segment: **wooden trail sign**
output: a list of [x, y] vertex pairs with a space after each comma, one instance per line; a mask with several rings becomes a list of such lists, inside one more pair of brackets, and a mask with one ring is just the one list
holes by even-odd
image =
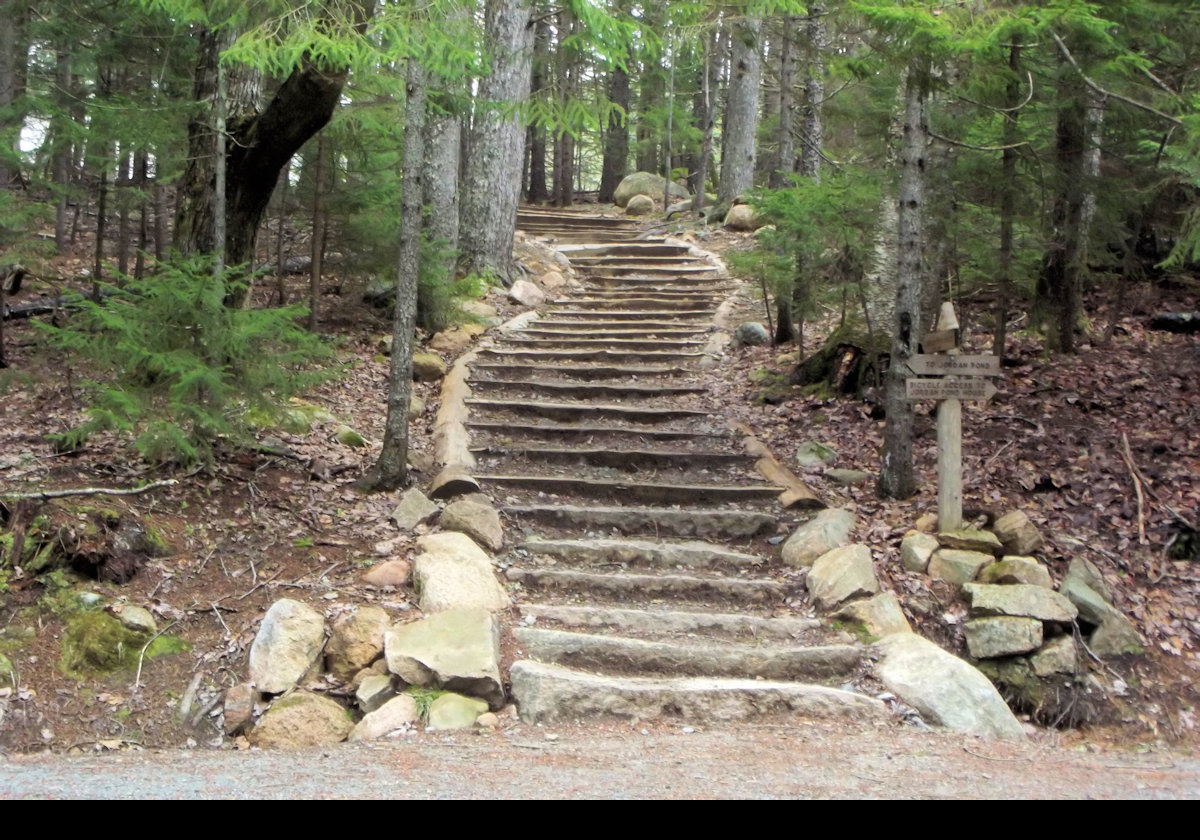
[[926, 375], [996, 376], [1001, 374], [1000, 357], [993, 355], [941, 355], [920, 354], [912, 356], [906, 364], [915, 375]]
[[906, 379], [906, 392], [909, 400], [988, 400], [997, 393], [996, 387], [987, 379], [913, 379]]

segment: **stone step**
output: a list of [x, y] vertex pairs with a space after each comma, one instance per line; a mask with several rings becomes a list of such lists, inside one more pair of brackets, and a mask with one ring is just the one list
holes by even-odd
[[706, 418], [710, 416], [709, 412], [695, 409], [646, 407], [618, 405], [561, 403], [535, 401], [472, 398], [465, 401], [468, 406], [479, 409], [505, 410], [532, 416], [538, 416], [556, 419], [574, 419], [608, 417], [634, 422], [651, 423], [683, 418]]
[[630, 320], [634, 321], [666, 319], [671, 320], [684, 319], [710, 321], [715, 309], [694, 307], [689, 309], [615, 309], [601, 312], [591, 309], [554, 308], [548, 314], [554, 318], [602, 318], [610, 320]]
[[716, 309], [714, 297], [699, 296], [683, 298], [676, 298], [667, 296], [631, 295], [632, 296], [605, 298], [593, 297], [574, 297], [562, 299], [576, 309], [618, 309], [626, 311], [643, 307], [652, 307], [658, 311], [695, 310], [702, 309], [707, 305], [712, 304], [712, 309]]
[[638, 222], [632, 220], [615, 217], [602, 217], [570, 213], [520, 210], [516, 221], [519, 229], [525, 224], [549, 227], [555, 225], [571, 228], [583, 227], [598, 230], [639, 230]]
[[[598, 365], [555, 365], [551, 370], [556, 377], [562, 379], [594, 380], [599, 379], [656, 379], [690, 373], [687, 369], [678, 366]], [[507, 375], [524, 375], [539, 374], [547, 371], [546, 365], [522, 364], [501, 364], [476, 362], [471, 365], [473, 382], [493, 378], [501, 378]]]
[[584, 284], [584, 296], [593, 299], [625, 299], [630, 297], [647, 295], [658, 298], [685, 300], [710, 300], [725, 296], [726, 289], [715, 286], [708, 286], [681, 288], [657, 284], [640, 286], [630, 283], [621, 284]]
[[592, 245], [638, 241], [642, 235], [636, 230], [625, 231], [616, 229], [589, 229], [585, 228], [567, 229], [552, 225], [540, 225], [533, 224], [521, 229], [526, 234], [537, 237], [546, 237], [556, 243]]
[[758, 555], [736, 552], [721, 545], [700, 541], [675, 542], [627, 539], [530, 539], [518, 546], [515, 551], [533, 558], [550, 558], [557, 562], [574, 565], [613, 565], [668, 568], [744, 570], [758, 568], [767, 562]]
[[515, 629], [514, 635], [523, 655], [535, 660], [579, 669], [626, 674], [731, 677], [828, 683], [845, 681], [853, 677], [863, 660], [862, 650], [854, 645], [797, 646], [774, 643], [750, 644], [701, 642], [697, 640], [671, 641], [649, 640], [530, 627]]
[[705, 340], [699, 337], [689, 340], [646, 337], [641, 338], [599, 337], [577, 338], [548, 338], [526, 337], [522, 333], [504, 337], [498, 347], [510, 347], [528, 349], [574, 349], [610, 348], [618, 350], [673, 350], [688, 352], [704, 346]]
[[624, 449], [584, 447], [576, 448], [546, 447], [513, 445], [503, 446], [491, 445], [471, 448], [476, 455], [497, 456], [506, 455], [532, 462], [542, 462], [552, 464], [579, 464], [637, 471], [643, 471], [650, 468], [683, 468], [722, 465], [734, 465], [751, 463], [744, 454], [729, 452], [709, 452], [684, 450]]
[[766, 639], [794, 641], [824, 629], [824, 623], [817, 619], [794, 617], [769, 617], [743, 613], [673, 610], [656, 608], [634, 609], [618, 607], [583, 606], [531, 603], [520, 606], [520, 613], [539, 622], [548, 622], [559, 626], [611, 630], [630, 636], [671, 637], [703, 634], [708, 637]]
[[545, 394], [555, 397], [573, 397], [581, 399], [599, 399], [609, 397], [665, 398], [706, 392], [704, 388], [689, 386], [645, 385], [633, 384], [602, 384], [571, 382], [553, 382], [529, 379], [500, 379], [483, 378], [469, 380], [473, 391], [515, 390]]
[[736, 446], [738, 441], [729, 435], [698, 430], [643, 427], [623, 427], [611, 425], [495, 422], [468, 418], [466, 426], [487, 433], [506, 433], [506, 438], [523, 437], [544, 437], [553, 439], [592, 438], [597, 437], [627, 439], [631, 446], [650, 441], [698, 441], [706, 450], [721, 445]]
[[700, 352], [693, 352], [599, 349], [563, 349], [555, 350], [532, 348], [494, 346], [481, 349], [479, 355], [487, 357], [505, 357], [529, 361], [538, 360], [550, 364], [565, 361], [603, 360], [613, 362], [654, 362], [697, 362], [704, 354]]
[[793, 586], [775, 580], [733, 576], [727, 577], [669, 574], [596, 573], [565, 569], [533, 568], [512, 565], [504, 572], [508, 581], [519, 584], [526, 590], [553, 590], [559, 593], [586, 598], [590, 604], [607, 599], [626, 605], [633, 599], [648, 601], [661, 599], [705, 603], [721, 602], [742, 605], [750, 604], [767, 605], [781, 604], [792, 592]]
[[520, 336], [547, 339], [593, 338], [607, 339], [665, 338], [670, 339], [689, 338], [703, 336], [710, 330], [704, 325], [696, 325], [690, 328], [682, 327], [664, 327], [649, 329], [640, 324], [634, 327], [623, 321], [624, 326], [605, 329], [568, 322], [562, 327], [531, 327], [521, 330]]
[[614, 265], [606, 263], [580, 269], [587, 276], [616, 277], [632, 276], [651, 277], [681, 277], [715, 273], [721, 271], [717, 266], [705, 263], [680, 262], [673, 264], [658, 264], [636, 263], [629, 265]]
[[523, 489], [543, 493], [591, 498], [614, 498], [640, 502], [679, 503], [690, 502], [711, 503], [776, 499], [786, 488], [762, 484], [741, 486], [735, 485], [664, 483], [565, 476], [525, 475], [480, 475], [474, 476], [479, 482], [499, 488]]
[[511, 504], [504, 507], [504, 512], [511, 517], [523, 521], [573, 531], [607, 531], [628, 535], [680, 537], [693, 537], [701, 539], [744, 539], [776, 532], [778, 521], [774, 515], [757, 510], [717, 509], [680, 509], [628, 506], [537, 504]]
[[667, 243], [661, 237], [656, 240], [648, 239], [637, 242], [629, 242], [602, 244], [572, 243], [557, 249], [572, 261], [578, 256], [643, 256], [678, 257], [691, 255], [691, 247], [687, 245]]
[[666, 717], [698, 722], [714, 722], [744, 720], [777, 713], [822, 718], [886, 720], [886, 706], [879, 700], [840, 689], [791, 682], [707, 677], [675, 679], [600, 676], [549, 664], [524, 660], [514, 663], [510, 671], [513, 695], [523, 720], [531, 724], [570, 721], [588, 717], [613, 717], [649, 720]]

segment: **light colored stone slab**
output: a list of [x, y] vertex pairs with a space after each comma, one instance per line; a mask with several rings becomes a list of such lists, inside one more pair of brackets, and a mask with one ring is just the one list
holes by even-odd
[[353, 741], [379, 739], [396, 730], [415, 725], [419, 719], [419, 710], [415, 699], [407, 694], [402, 694], [389, 700], [376, 710], [366, 715], [349, 734], [348, 740]]
[[1026, 736], [1020, 724], [990, 681], [974, 667], [918, 635], [901, 633], [889, 636], [874, 644], [881, 657], [874, 670], [886, 687], [918, 711], [930, 722], [957, 732], [988, 737], [1022, 739]]
[[1030, 657], [1030, 665], [1037, 676], [1043, 678], [1057, 674], [1074, 674], [1077, 670], [1077, 648], [1073, 636], [1064, 634], [1047, 641], [1038, 652]]
[[835, 617], [860, 623], [867, 633], [876, 638], [882, 638], [895, 633], [908, 633], [913, 632], [894, 593], [885, 592], [863, 600], [853, 601], [845, 605], [836, 613]]
[[980, 583], [999, 584], [1027, 584], [1052, 589], [1053, 585], [1049, 570], [1034, 557], [1006, 556], [999, 561], [993, 563], [981, 570], [979, 577]]
[[982, 567], [991, 563], [994, 559], [991, 554], [942, 548], [935, 552], [930, 561], [927, 572], [930, 577], [959, 585], [973, 581]]
[[428, 498], [417, 487], [411, 487], [401, 495], [397, 507], [391, 512], [390, 517], [400, 530], [407, 532], [412, 530], [418, 525], [431, 519], [438, 511], [438, 506]]
[[485, 499], [473, 497], [457, 499], [447, 505], [439, 520], [440, 526], [445, 530], [465, 533], [482, 546], [494, 552], [498, 551], [504, 546], [503, 530], [499, 514]]
[[973, 528], [962, 528], [951, 531], [941, 531], [936, 535], [940, 545], [945, 548], [966, 551], [989, 553], [994, 556], [1000, 554], [1003, 549], [1001, 542], [992, 532]]
[[362, 679], [355, 693], [356, 702], [363, 712], [369, 714], [380, 708], [396, 696], [395, 684], [390, 674], [384, 675], [372, 673]]
[[965, 626], [967, 644], [970, 655], [976, 659], [987, 659], [1022, 654], [1039, 649], [1043, 640], [1043, 626], [1041, 621], [1032, 618], [1002, 616], [968, 620]]
[[317, 659], [325, 640], [324, 616], [302, 603], [291, 599], [281, 599], [273, 604], [266, 614], [252, 644], [249, 655], [249, 678], [258, 690], [266, 694], [279, 694], [295, 686]]
[[861, 543], [834, 549], [818, 558], [809, 571], [806, 582], [809, 592], [818, 608], [825, 610], [830, 610], [850, 599], [874, 594], [880, 590], [869, 548]]
[[1044, 537], [1023, 511], [1014, 510], [998, 518], [993, 526], [993, 531], [1008, 553], [1016, 555], [1030, 555], [1044, 546]]
[[334, 625], [326, 651], [326, 666], [328, 671], [340, 680], [348, 680], [358, 671], [371, 664], [383, 651], [383, 637], [391, 622], [389, 616], [383, 609], [373, 606], [363, 606], [341, 619]]
[[963, 586], [963, 592], [971, 602], [971, 616], [1013, 616], [1034, 618], [1043, 621], [1053, 621], [1067, 623], [1074, 621], [1079, 612], [1066, 597], [1054, 591], [1037, 585], [1021, 584], [1006, 585], [970, 583]]
[[428, 729], [433, 731], [473, 728], [478, 718], [489, 710], [488, 702], [454, 693], [448, 693], [437, 697], [430, 706], [428, 718]]
[[330, 698], [305, 691], [297, 691], [275, 702], [250, 733], [249, 739], [252, 745], [264, 748], [297, 749], [338, 743], [346, 739], [353, 727], [345, 708]]
[[904, 536], [901, 542], [900, 551], [902, 565], [908, 571], [921, 574], [926, 573], [933, 554], [939, 547], [939, 543], [933, 535], [917, 530], [910, 530]]
[[781, 555], [784, 563], [792, 567], [807, 567], [812, 565], [819, 557], [833, 549], [846, 545], [855, 523], [855, 516], [851, 511], [840, 508], [829, 508], [819, 512], [807, 522], [801, 525], [783, 545]]
[[494, 709], [503, 708], [504, 694], [499, 668], [499, 632], [497, 620], [484, 609], [457, 609], [443, 612], [393, 629], [385, 636], [385, 652], [389, 670], [410, 684], [427, 685], [482, 698]]
[[457, 608], [480, 608], [490, 611], [499, 611], [509, 607], [510, 601], [506, 592], [496, 579], [491, 561], [487, 554], [466, 535], [455, 532], [443, 532], [418, 538], [417, 545], [421, 552], [414, 560], [413, 577], [419, 596], [421, 610], [428, 614]]

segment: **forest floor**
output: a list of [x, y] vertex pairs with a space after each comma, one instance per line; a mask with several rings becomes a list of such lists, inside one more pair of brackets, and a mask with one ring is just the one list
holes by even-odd
[[[378, 351], [391, 319], [362, 305], [352, 282], [322, 300], [322, 329], [338, 338], [342, 374], [305, 396], [335, 417], [303, 434], [273, 433], [299, 460], [256, 453], [223, 458], [212, 471], [173, 475], [141, 462], [125, 440], [99, 434], [80, 452], [59, 455], [45, 436], [77, 425], [83, 415], [75, 363], [46, 349], [27, 320], [5, 325], [11, 368], [0, 372], [0, 488], [9, 493], [80, 487], [126, 488], [173, 476], [179, 483], [137, 496], [83, 496], [48, 503], [84, 518], [89, 505], [135, 516], [161, 533], [170, 548], [123, 585], [87, 580], [70, 571], [10, 581], [0, 593], [0, 652], [13, 666], [0, 676], [0, 753], [86, 754], [126, 749], [235, 746], [216, 726], [221, 690], [245, 679], [246, 655], [261, 615], [280, 596], [324, 602], [331, 617], [369, 602], [400, 612], [416, 609], [407, 592], [368, 587], [361, 575], [383, 556], [404, 555], [416, 534], [401, 534], [389, 519], [394, 496], [356, 494], [352, 484], [375, 461], [384, 423], [387, 361]], [[1147, 654], [1104, 665], [1124, 689], [1081, 730], [1066, 734], [1042, 730], [1041, 743], [1196, 752], [1200, 701], [1200, 565], [1170, 553], [1200, 517], [1200, 344], [1195, 336], [1148, 331], [1143, 324], [1157, 311], [1195, 308], [1196, 286], [1166, 288], [1146, 283], [1136, 286], [1116, 313], [1104, 299], [1089, 300], [1095, 334], [1116, 321], [1111, 341], [1085, 340], [1076, 357], [1048, 357], [1035, 335], [1018, 332], [1010, 339], [1001, 392], [988, 404], [970, 403], [964, 410], [964, 487], [968, 510], [997, 515], [1015, 507], [1024, 510], [1049, 538], [1044, 557], [1058, 578], [1074, 555], [1091, 559], [1114, 585], [1117, 606], [1133, 618], [1147, 640]], [[877, 473], [883, 425], [859, 399], [806, 397], [797, 388], [776, 404], [757, 399], [769, 374], [786, 374], [795, 363], [795, 348], [730, 347], [724, 363], [706, 375], [730, 420], [745, 423], [788, 463], [799, 443], [816, 438], [839, 451], [838, 465]], [[854, 506], [860, 525], [857, 538], [873, 545], [885, 585], [924, 609], [910, 616], [921, 631], [949, 645], [959, 645], [964, 606], [901, 569], [898, 541], [918, 515], [936, 508], [932, 407], [920, 405], [916, 425], [920, 493], [907, 502], [879, 502], [870, 483], [844, 487], [815, 472], [802, 475], [828, 504]], [[190, 652], [144, 660], [110, 677], [80, 682], [60, 669], [61, 642], [80, 589], [98, 592], [106, 602], [147, 606], [165, 633], [185, 639]], [[412, 425], [415, 480], [423, 486], [434, 476], [431, 443], [439, 386], [417, 383], [426, 410]], [[988, 352], [991, 334], [973, 327], [981, 313], [968, 299], [958, 306], [968, 352]], [[698, 245], [718, 252], [746, 241], [740, 234], [704, 233]], [[347, 423], [367, 438], [367, 448], [353, 449], [334, 440], [335, 423]], [[762, 299], [745, 289], [740, 316], [762, 321]], [[807, 328], [808, 350], [836, 324], [837, 312]], [[49, 286], [30, 281], [19, 300], [49, 292]], [[499, 295], [491, 296], [504, 317], [517, 311]], [[1145, 478], [1139, 498], [1131, 462]], [[621, 729], [596, 725], [596, 737]]]

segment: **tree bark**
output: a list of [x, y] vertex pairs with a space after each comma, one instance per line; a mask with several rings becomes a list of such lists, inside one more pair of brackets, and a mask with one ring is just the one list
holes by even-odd
[[[314, 190], [309, 293], [309, 310], [307, 326], [310, 332], [318, 331], [319, 315], [320, 288], [327, 221], [326, 215], [326, 200], [329, 160], [329, 139], [327, 134], [323, 133], [318, 137], [318, 144]], [[283, 272], [283, 265], [278, 265], [277, 270], [282, 278]]]
[[823, 148], [823, 128], [824, 74], [825, 70], [824, 57], [828, 47], [828, 41], [825, 20], [825, 3], [815, 2], [809, 5], [809, 16], [806, 26], [809, 51], [808, 66], [805, 81], [806, 102], [802, 123], [802, 136], [801, 173], [819, 182]]
[[[529, 165], [526, 198], [530, 203], [544, 203], [550, 196], [547, 178], [547, 135], [545, 127], [540, 125], [532, 125], [527, 128]], [[534, 55], [532, 67], [531, 95], [535, 95], [546, 89], [546, 73], [550, 60], [550, 38], [549, 19], [543, 16], [535, 25], [534, 44]]]
[[[426, 126], [424, 196], [427, 214], [426, 228], [432, 240], [442, 242], [450, 252], [457, 252], [459, 237], [459, 176], [461, 147], [461, 120], [459, 116], [444, 110], [428, 116]], [[448, 275], [453, 269], [455, 257], [452, 253], [446, 268]]]
[[629, 151], [629, 136], [627, 116], [630, 108], [630, 81], [628, 72], [622, 67], [613, 67], [608, 74], [608, 97], [611, 103], [622, 110], [622, 114], [610, 113], [604, 135], [604, 149], [598, 201], [602, 203], [612, 203], [616, 188], [627, 174]]
[[68, 247], [68, 215], [70, 207], [71, 174], [73, 157], [72, 144], [68, 138], [67, 124], [70, 119], [68, 98], [71, 88], [71, 64], [69, 52], [63, 47], [56, 51], [55, 77], [57, 89], [55, 97], [59, 112], [52, 124], [54, 131], [53, 178], [58, 197], [56, 204], [55, 231], [56, 250], [61, 254]]
[[412, 390], [412, 358], [417, 302], [421, 242], [426, 94], [425, 68], [417, 61], [409, 59], [407, 71], [404, 139], [405, 143], [402, 170], [403, 189], [396, 294], [393, 321], [393, 347], [390, 364], [385, 430], [375, 480], [375, 489], [390, 490], [408, 483], [408, 414]]
[[1006, 108], [1002, 136], [1002, 166], [1000, 187], [999, 228], [999, 270], [997, 286], [997, 299], [994, 314], [993, 354], [1003, 358], [1006, 346], [1008, 312], [1012, 295], [1012, 267], [1015, 202], [1017, 192], [1016, 175], [1017, 151], [1013, 148], [1018, 138], [1018, 119], [1019, 113], [1016, 109], [1020, 103], [1020, 62], [1021, 44], [1015, 41], [1010, 47], [1009, 58], [1010, 77], [1006, 87]]
[[698, 121], [702, 127], [703, 135], [701, 151], [692, 186], [694, 191], [692, 211], [698, 214], [702, 212], [706, 198], [707, 182], [712, 155], [713, 138], [715, 123], [715, 109], [714, 104], [720, 66], [721, 42], [721, 35], [718, 29], [704, 43], [704, 69], [701, 81], [701, 92], [697, 104], [701, 108]]
[[756, 134], [758, 115], [758, 97], [761, 74], [761, 63], [759, 48], [761, 21], [754, 17], [746, 17], [734, 22], [731, 27], [731, 67], [724, 124], [724, 157], [721, 163], [721, 175], [718, 188], [718, 198], [722, 201], [731, 201], [752, 188], [755, 170]]
[[896, 301], [893, 325], [892, 349], [886, 384], [886, 420], [884, 448], [877, 491], [882, 498], [908, 499], [915, 491], [913, 456], [913, 404], [907, 399], [905, 383], [906, 361], [917, 352], [921, 339], [928, 328], [922, 305], [929, 279], [924, 260], [923, 218], [925, 199], [925, 155], [929, 137], [926, 113], [929, 72], [927, 61], [915, 59], [908, 69], [905, 87], [905, 110], [898, 209], [898, 256]]
[[524, 130], [514, 109], [529, 96], [533, 48], [529, 0], [488, 0], [485, 27], [493, 52], [490, 72], [480, 83], [476, 114], [471, 134], [470, 151], [460, 210], [461, 265], [467, 272], [494, 273], [507, 281], [511, 268], [511, 256], [519, 197]]
[[788, 186], [788, 177], [795, 170], [795, 139], [794, 135], [796, 56], [795, 44], [792, 31], [797, 25], [797, 18], [786, 15], [783, 22], [783, 31], [780, 38], [779, 87], [777, 107], [779, 116], [775, 165], [770, 172], [768, 183], [773, 190]]

